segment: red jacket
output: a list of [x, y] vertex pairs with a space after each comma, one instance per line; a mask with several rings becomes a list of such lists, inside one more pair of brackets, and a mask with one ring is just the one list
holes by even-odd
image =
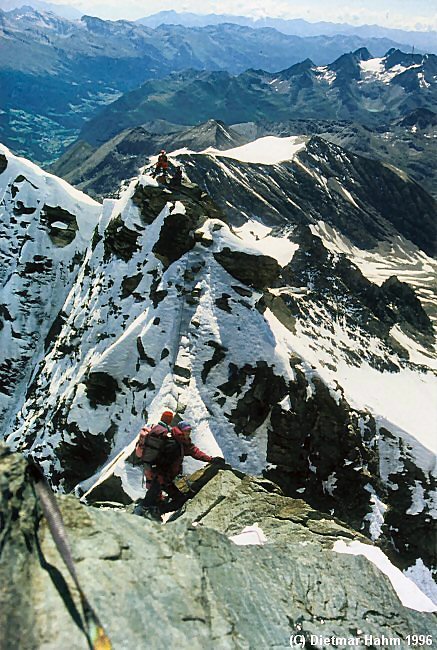
[[161, 154], [158, 156], [158, 160], [156, 164], [156, 169], [168, 169], [169, 165], [167, 157], [165, 154]]

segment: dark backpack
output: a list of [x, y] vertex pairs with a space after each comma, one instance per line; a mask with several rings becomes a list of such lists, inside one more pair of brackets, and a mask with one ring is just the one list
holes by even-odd
[[135, 448], [135, 456], [136, 464], [158, 464], [163, 467], [170, 467], [174, 462], [180, 458], [182, 454], [181, 445], [172, 437], [168, 437], [168, 430], [162, 424], [150, 426], [144, 426], [141, 430]]
[[141, 429], [135, 448], [135, 458], [137, 463], [146, 463], [151, 464], [155, 462], [165, 442], [166, 429], [160, 425], [155, 425], [151, 426], [145, 426]]
[[170, 467], [183, 456], [183, 452], [181, 448], [181, 444], [176, 440], [172, 437], [170, 438], [165, 438], [164, 443], [160, 450], [157, 458], [155, 462], [161, 467], [166, 468]]

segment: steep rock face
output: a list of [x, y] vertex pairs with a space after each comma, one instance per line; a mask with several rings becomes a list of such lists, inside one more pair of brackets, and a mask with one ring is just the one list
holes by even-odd
[[0, 234], [0, 429], [4, 430], [11, 412], [15, 408], [18, 395], [25, 387], [44, 349], [44, 343], [74, 281], [100, 213], [101, 206], [94, 201], [55, 177], [48, 174], [25, 160], [16, 158], [3, 146], [1, 150], [0, 195], [1, 226]]
[[228, 272], [228, 273], [241, 282], [256, 289], [263, 289], [264, 287], [273, 286], [280, 275], [280, 266], [274, 258], [263, 255], [254, 256], [244, 252], [232, 251], [228, 248], [227, 247], [215, 254], [215, 258]]
[[[393, 326], [398, 325], [406, 332], [432, 348], [435, 341], [432, 321], [424, 309], [413, 288], [400, 280], [395, 276], [391, 276], [379, 286], [365, 277], [360, 269], [343, 254], [336, 254], [324, 246], [323, 239], [314, 234], [310, 228], [301, 227], [294, 237], [300, 244], [292, 260], [283, 271], [283, 276], [289, 284], [304, 288], [311, 286], [311, 293], [331, 314], [332, 320], [341, 313], [343, 318], [349, 322], [350, 328], [358, 323], [361, 329], [381, 339], [401, 356], [408, 356], [397, 341], [391, 335]], [[306, 305], [302, 309], [296, 303], [293, 313], [300, 313], [304, 317], [311, 317]], [[363, 349], [360, 353], [362, 359], [371, 356], [371, 352]], [[381, 361], [376, 360], [378, 353], [375, 357], [375, 366], [381, 365]]]
[[[63, 514], [80, 583], [114, 647], [163, 647], [198, 648], [216, 646], [226, 648], [288, 646], [291, 633], [301, 632], [309, 641], [311, 635], [359, 637], [365, 634], [399, 638], [403, 643], [414, 628], [426, 635], [433, 632], [434, 615], [418, 612], [403, 606], [386, 576], [363, 556], [344, 555], [336, 549], [365, 540], [339, 521], [311, 509], [304, 501], [284, 498], [270, 482], [222, 471], [206, 485], [190, 503], [180, 520], [162, 527], [122, 511], [85, 507], [72, 497], [57, 499]], [[35, 495], [25, 475], [25, 463], [2, 447], [0, 454], [1, 473], [0, 516], [8, 524], [2, 536], [0, 573], [4, 586], [0, 594], [2, 631], [7, 647], [72, 647], [84, 650], [89, 647], [83, 631], [82, 610], [78, 594], [58, 553], [44, 520], [39, 520]], [[232, 539], [256, 518], [267, 539], [266, 545], [240, 546]]]

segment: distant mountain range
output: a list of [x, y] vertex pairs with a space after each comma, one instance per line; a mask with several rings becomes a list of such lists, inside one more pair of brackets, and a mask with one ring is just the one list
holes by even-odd
[[370, 127], [382, 126], [392, 120], [404, 117], [416, 108], [433, 109], [437, 104], [437, 57], [433, 55], [414, 55], [391, 49], [384, 57], [374, 58], [367, 49], [362, 48], [352, 53], [344, 54], [329, 65], [318, 66], [308, 59], [276, 73], [253, 69], [236, 76], [224, 71], [211, 72], [190, 70], [173, 74], [163, 80], [149, 80], [139, 88], [126, 94], [105, 108], [83, 127], [79, 138], [95, 146], [102, 144], [124, 129], [138, 126], [148, 121], [160, 118], [176, 123], [190, 125], [214, 118], [229, 124], [259, 120], [282, 121], [293, 119], [336, 120], [355, 121]]
[[38, 10], [38, 11], [51, 12], [58, 16], [69, 19], [78, 19], [82, 16], [82, 12], [67, 4], [55, 4], [38, 0], [32, 0], [23, 2], [22, 0], [0, 0], [0, 9], [4, 11], [9, 11], [22, 8], [30, 8]]
[[[318, 65], [326, 65], [346, 52], [366, 46], [378, 57], [397, 44], [388, 39], [362, 38], [353, 35], [301, 37], [283, 34], [273, 29], [254, 29], [244, 26], [228, 24], [197, 28], [167, 25], [154, 29], [127, 21], [106, 21], [88, 16], [73, 21], [27, 7], [7, 12], [0, 11], [0, 84], [2, 88], [2, 112], [0, 116], [0, 139], [18, 154], [28, 156], [37, 162], [46, 164], [54, 161], [74, 141], [85, 122], [99, 111], [101, 107], [150, 79], [157, 79], [189, 68], [199, 71], [223, 71], [236, 75], [250, 68], [272, 71], [281, 70], [308, 58]], [[158, 90], [162, 91], [162, 82], [156, 82]]]
[[418, 48], [431, 53], [437, 53], [437, 31], [416, 31], [387, 28], [377, 25], [352, 25], [345, 23], [317, 22], [313, 23], [302, 19], [256, 18], [226, 14], [197, 14], [186, 12], [178, 12], [171, 10], [157, 13], [135, 21], [153, 28], [163, 24], [183, 25], [187, 27], [199, 27], [222, 24], [226, 22], [247, 26], [255, 29], [268, 28], [273, 28], [282, 33], [304, 37], [325, 35], [332, 36], [341, 34], [346, 35], [355, 35], [364, 38], [374, 37], [383, 38], [388, 38], [408, 46]]
[[[418, 31], [389, 28], [378, 25], [353, 25], [345, 23], [334, 23], [325, 21], [311, 22], [302, 19], [260, 18], [228, 14], [199, 14], [170, 10], [159, 12], [139, 19], [134, 22], [153, 28], [166, 24], [181, 25], [187, 27], [201, 27], [231, 23], [248, 27], [255, 29], [272, 28], [285, 34], [303, 37], [319, 36], [354, 35], [363, 38], [380, 38], [389, 39], [410, 48], [416, 48], [431, 53], [437, 53], [437, 32], [432, 30], [426, 31]], [[0, 0], [0, 9], [6, 11], [27, 6], [41, 11], [50, 12], [67, 19], [79, 19], [83, 13], [69, 5], [55, 4], [38, 0]], [[106, 16], [100, 16], [98, 8], [94, 8], [95, 15], [102, 18]]]

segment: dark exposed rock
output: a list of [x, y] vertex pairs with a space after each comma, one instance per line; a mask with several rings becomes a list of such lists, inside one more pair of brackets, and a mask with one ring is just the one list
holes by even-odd
[[27, 368], [29, 363], [30, 357], [26, 355], [22, 355], [18, 364], [15, 358], [5, 358], [0, 364], [0, 392], [7, 396], [14, 396], [15, 387], [19, 384], [19, 382], [22, 378], [23, 369]]
[[251, 297], [253, 294], [253, 292], [248, 289], [244, 287], [233, 285], [231, 285], [233, 290], [237, 292], [240, 295], [246, 297]]
[[[398, 281], [395, 277], [387, 279], [380, 287], [367, 279], [358, 268], [343, 255], [334, 255], [325, 248], [320, 238], [312, 234], [308, 227], [302, 226], [295, 232], [299, 247], [292, 260], [282, 271], [282, 277], [290, 286], [310, 287], [319, 304], [324, 303], [327, 310], [335, 309], [334, 317], [340, 313], [352, 325], [358, 324], [367, 332], [384, 340], [400, 356], [407, 357], [407, 353], [390, 335], [391, 327], [397, 323], [408, 328], [413, 335], [432, 335], [432, 324], [411, 287]], [[293, 329], [293, 318], [287, 326], [287, 309], [292, 317], [303, 315], [299, 306], [293, 298], [288, 296], [272, 297], [264, 296], [280, 320], [289, 328]]]
[[207, 345], [211, 346], [214, 350], [212, 358], [204, 363], [203, 370], [202, 368], [201, 377], [204, 384], [211, 369], [220, 363], [226, 356], [227, 348], [212, 340], [208, 341]]
[[[48, 233], [51, 240], [55, 245], [62, 247], [66, 246], [74, 240], [78, 227], [76, 216], [59, 206], [55, 207], [44, 205], [41, 214], [41, 223], [45, 224], [48, 228]], [[65, 225], [63, 226], [55, 226], [58, 222]]]
[[96, 486], [86, 498], [86, 503], [91, 505], [97, 502], [115, 502], [121, 504], [128, 505], [132, 503], [132, 499], [125, 492], [122, 487], [122, 483], [121, 479], [113, 474], [103, 482]]
[[28, 207], [24, 206], [23, 202], [18, 200], [17, 200], [14, 208], [13, 209], [13, 213], [15, 216], [28, 215], [35, 213], [36, 209], [35, 207], [31, 206]]
[[196, 210], [192, 210], [189, 205], [185, 214], [172, 212], [166, 218], [160, 232], [159, 238], [152, 249], [156, 256], [162, 261], [165, 268], [178, 259], [187, 252], [192, 249], [195, 243], [194, 230], [201, 225], [202, 221], [205, 217]]
[[104, 249], [105, 251], [104, 258], [107, 262], [112, 254], [127, 262], [132, 258], [133, 254], [139, 250], [138, 239], [140, 234], [126, 227], [120, 215], [109, 223], [105, 231], [104, 242]]
[[402, 126], [410, 127], [415, 126], [420, 129], [425, 129], [430, 126], [433, 127], [437, 126], [437, 114], [433, 111], [426, 108], [422, 107], [413, 111], [397, 121], [397, 125]]
[[247, 364], [241, 368], [237, 368], [239, 367], [233, 363], [229, 363], [228, 370], [228, 381], [218, 387], [225, 395], [230, 396], [241, 393], [241, 387], [245, 382], [248, 375], [252, 374], [253, 370], [251, 366]]
[[139, 209], [142, 221], [146, 226], [152, 223], [162, 210], [170, 198], [169, 194], [160, 188], [145, 186], [138, 184], [132, 197], [133, 202]]
[[154, 359], [147, 355], [142, 342], [141, 337], [137, 337], [136, 342], [137, 340], [137, 348], [139, 355], [140, 360], [143, 361], [147, 362], [150, 366], [154, 367], [156, 366], [156, 362]]
[[229, 304], [230, 295], [225, 293], [215, 300], [215, 305], [219, 308], [228, 313], [232, 313], [232, 310], [230, 305]]
[[11, 322], [13, 319], [8, 309], [5, 305], [0, 305], [0, 328], [4, 327], [3, 326], [2, 321], [7, 321]]
[[250, 435], [263, 423], [269, 414], [273, 405], [283, 398], [287, 391], [285, 380], [281, 377], [276, 375], [271, 367], [264, 361], [260, 361], [255, 368], [247, 365], [240, 369], [233, 364], [229, 364], [229, 379], [227, 383], [219, 386], [220, 390], [227, 395], [240, 394], [244, 389], [247, 377], [251, 377], [250, 386], [239, 400], [229, 416], [229, 420], [234, 423], [237, 434]]
[[110, 405], [116, 400], [116, 394], [119, 390], [118, 381], [105, 372], [90, 372], [84, 382], [86, 389], [86, 393], [92, 407], [95, 408], [99, 405]]
[[98, 226], [97, 224], [94, 230], [92, 239], [91, 244], [91, 249], [94, 251], [97, 245], [102, 239], [102, 235], [100, 235]]
[[[412, 462], [403, 442], [396, 440], [390, 432], [381, 426], [380, 433], [385, 441], [391, 440], [398, 448], [400, 453], [397, 471], [390, 474], [385, 500], [388, 507], [384, 523], [385, 535], [387, 540], [385, 545], [387, 554], [393, 548], [397, 549], [398, 555], [396, 559], [403, 569], [414, 563], [419, 556], [427, 566], [432, 567], [435, 571], [437, 567], [434, 530], [435, 526], [435, 520], [432, 512], [433, 494], [437, 488], [437, 479], [430, 473], [427, 477], [424, 472]], [[419, 492], [424, 496], [418, 503], [414, 503], [413, 494], [417, 492], [419, 486]]]
[[276, 260], [268, 256], [262, 255], [251, 255], [247, 253], [239, 251], [235, 251], [225, 247], [223, 250], [214, 254], [215, 259], [223, 266], [228, 273], [238, 280], [249, 286], [259, 289], [274, 285], [280, 274], [281, 268]]
[[49, 272], [53, 266], [53, 260], [44, 258], [40, 259], [34, 257], [33, 261], [25, 263], [24, 270], [24, 274], [38, 273], [36, 274], [42, 273], [41, 274]]
[[392, 276], [383, 282], [381, 287], [381, 291], [397, 314], [397, 322], [405, 322], [414, 329], [425, 334], [432, 334], [433, 329], [431, 320], [424, 310], [420, 301], [415, 294], [414, 289], [409, 285], [400, 281], [396, 276]]
[[0, 174], [2, 174], [6, 169], [8, 165], [8, 161], [5, 155], [1, 154], [0, 155]]
[[139, 285], [143, 277], [142, 273], [139, 273], [134, 276], [128, 277], [123, 278], [122, 284], [121, 286], [122, 290], [121, 294], [121, 298], [124, 299], [131, 295]]
[[45, 339], [44, 345], [44, 349], [47, 351], [51, 344], [56, 340], [60, 333], [64, 324], [65, 324], [66, 314], [61, 310], [53, 322], [49, 330]]
[[[290, 410], [283, 410], [278, 404], [273, 407], [271, 415], [271, 429], [268, 441], [267, 460], [277, 468], [266, 472], [266, 476], [280, 485], [285, 494], [295, 495], [297, 489], [304, 489], [305, 500], [326, 512], [334, 508], [336, 514], [358, 529], [369, 508], [369, 494], [363, 487], [378, 477], [378, 458], [376, 449], [372, 446], [372, 421], [365, 424], [369, 434], [369, 442], [363, 436], [358, 416], [342, 396], [334, 398], [327, 387], [318, 378], [313, 378], [312, 394], [308, 398], [308, 383], [302, 372], [296, 366], [295, 371], [296, 379], [289, 387]], [[328, 481], [330, 476], [335, 479], [333, 489], [323, 489], [322, 481]]]
[[[276, 296], [268, 292], [263, 295], [262, 302], [260, 301], [259, 309], [262, 314], [266, 306], [268, 306], [281, 323], [293, 333], [295, 330], [295, 318], [299, 313], [299, 309], [294, 299], [290, 295]], [[261, 306], [264, 309], [261, 311]]]
[[64, 488], [67, 492], [74, 488], [85, 477], [90, 476], [107, 460], [117, 428], [113, 423], [107, 431], [97, 434], [91, 434], [87, 431], [83, 431], [75, 424], [65, 422], [64, 426], [68, 436], [61, 441], [56, 450], [56, 455], [62, 465], [62, 472], [54, 471], [51, 478], [55, 485], [62, 481]]
[[[168, 294], [168, 290], [158, 290], [159, 284], [160, 286], [161, 278], [157, 270], [153, 268], [153, 270], [149, 272], [153, 278], [150, 288], [149, 292], [150, 298], [155, 309], [161, 301], [165, 299]], [[160, 319], [155, 319], [153, 324], [158, 324]]]
[[185, 379], [190, 379], [191, 377], [191, 371], [187, 368], [177, 365], [175, 365], [173, 369], [174, 374]]

